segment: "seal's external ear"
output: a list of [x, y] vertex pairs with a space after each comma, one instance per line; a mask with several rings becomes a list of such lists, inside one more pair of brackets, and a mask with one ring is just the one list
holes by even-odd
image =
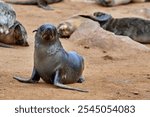
[[33, 34], [35, 32], [37, 32], [37, 30], [33, 30]]
[[104, 13], [100, 12], [94, 12], [93, 14], [96, 18], [97, 20], [101, 22], [105, 22], [112, 18], [113, 17], [109, 14]]

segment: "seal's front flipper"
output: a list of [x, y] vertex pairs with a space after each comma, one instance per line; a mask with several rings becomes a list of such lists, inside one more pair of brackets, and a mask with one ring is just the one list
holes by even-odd
[[13, 48], [13, 46], [8, 45], [0, 42], [0, 47], [11, 48]]
[[33, 70], [32, 75], [30, 79], [25, 79], [18, 77], [14, 76], [13, 78], [19, 81], [19, 82], [26, 83], [36, 83], [40, 80], [40, 76], [37, 71], [33, 68]]
[[54, 85], [61, 88], [65, 89], [78, 91], [81, 92], [89, 92], [87, 90], [83, 90], [78, 88], [74, 88], [63, 84], [61, 83], [60, 82], [61, 77], [60, 79], [59, 69], [58, 71], [57, 69], [54, 80]]
[[38, 6], [46, 10], [55, 10], [49, 6], [48, 5], [47, 1], [45, 0], [46, 1], [42, 0], [38, 0]]

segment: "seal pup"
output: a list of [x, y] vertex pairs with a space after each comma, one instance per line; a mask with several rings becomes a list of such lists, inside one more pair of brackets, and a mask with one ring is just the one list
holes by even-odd
[[78, 15], [74, 16], [73, 16], [62, 22], [57, 26], [57, 30], [59, 34], [60, 37], [63, 38], [69, 38], [74, 31], [86, 20], [88, 19], [83, 17], [82, 17]]
[[27, 46], [29, 45], [27, 41], [27, 33], [25, 29], [21, 23], [17, 21], [16, 20], [16, 14], [14, 10], [11, 6], [11, 5], [8, 4], [2, 1], [0, 1], [0, 46], [3, 47], [13, 47], [6, 44], [15, 44], [20, 45]]
[[30, 79], [26, 79], [28, 80], [18, 77], [13, 77], [17, 80], [24, 83], [35, 83], [39, 81], [41, 77], [46, 83], [50, 83], [53, 84], [58, 87], [65, 89], [74, 90], [84, 92], [88, 92], [86, 91], [81, 89], [75, 88], [65, 85], [66, 84], [79, 82], [83, 82], [84, 80], [83, 76], [82, 78], [82, 73], [84, 69], [84, 61], [83, 57], [79, 55], [75, 52], [74, 51], [70, 52], [66, 52], [60, 42], [56, 27], [50, 24], [45, 24], [41, 26], [36, 30], [33, 32], [36, 32], [35, 37], [35, 41], [34, 60], [34, 65], [32, 74]]
[[134, 40], [135, 41], [146, 44], [150, 43], [150, 20], [146, 20], [141, 18], [131, 17], [127, 18], [129, 17], [123, 18], [114, 18], [109, 14], [108, 14], [101, 12], [94, 12], [93, 15], [80, 15], [80, 16], [91, 19], [95, 21], [99, 22], [100, 26], [104, 29], [111, 32], [115, 33], [116, 35], [120, 35], [127, 36]]
[[[16, 21], [13, 26], [9, 28], [9, 32], [8, 34], [0, 33], [0, 46], [3, 47], [11, 48], [13, 46], [9, 46], [12, 45], [16, 45], [25, 46], [29, 46], [28, 42], [27, 41], [27, 33], [25, 29], [22, 24], [18, 21]], [[8, 45], [9, 43], [10, 45]]]
[[54, 9], [47, 5], [50, 4], [55, 3], [63, 1], [64, 0], [5, 0], [5, 2], [13, 4], [17, 4], [26, 5], [37, 5], [42, 8], [46, 10], [52, 10]]

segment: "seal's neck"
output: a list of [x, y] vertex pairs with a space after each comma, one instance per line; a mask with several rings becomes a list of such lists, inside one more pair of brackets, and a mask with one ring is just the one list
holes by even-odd
[[47, 51], [48, 55], [51, 56], [49, 55], [54, 55], [55, 54], [61, 50], [64, 50], [61, 44], [60, 40], [57, 40], [56, 42], [48, 46]]
[[106, 30], [109, 26], [111, 23], [112, 22], [114, 21], [114, 18], [109, 19], [108, 21], [101, 23], [100, 24], [102, 28]]
[[36, 41], [35, 44], [35, 50], [46, 53], [50, 56], [51, 55], [53, 55], [57, 53], [58, 51], [63, 50], [64, 50], [59, 39], [56, 40], [52, 43], [50, 43], [46, 42], [48, 43]]

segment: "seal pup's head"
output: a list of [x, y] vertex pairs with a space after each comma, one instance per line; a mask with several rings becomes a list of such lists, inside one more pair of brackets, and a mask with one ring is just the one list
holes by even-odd
[[25, 29], [22, 24], [17, 21], [16, 21], [14, 25], [12, 25], [14, 26], [10, 28], [10, 32], [13, 31], [14, 31], [13, 36], [14, 36], [15, 44], [18, 45], [25, 46], [29, 46], [28, 42], [27, 41], [27, 33]]
[[105, 22], [113, 18], [112, 17], [110, 14], [108, 14], [101, 12], [95, 12], [94, 11], [93, 16], [95, 16], [98, 21], [101, 22]]
[[59, 34], [60, 37], [63, 38], [69, 38], [70, 36], [75, 30], [74, 26], [70, 23], [68, 22], [64, 22], [60, 24], [59, 24], [57, 28], [57, 30]]
[[37, 36], [36, 41], [43, 42], [47, 42], [45, 43], [50, 42], [51, 42], [51, 43], [56, 41], [57, 39], [58, 41], [58, 35], [57, 30], [55, 26], [50, 24], [45, 24], [41, 25], [38, 29], [33, 31], [33, 32], [36, 32], [36, 36], [35, 34], [36, 38]]

